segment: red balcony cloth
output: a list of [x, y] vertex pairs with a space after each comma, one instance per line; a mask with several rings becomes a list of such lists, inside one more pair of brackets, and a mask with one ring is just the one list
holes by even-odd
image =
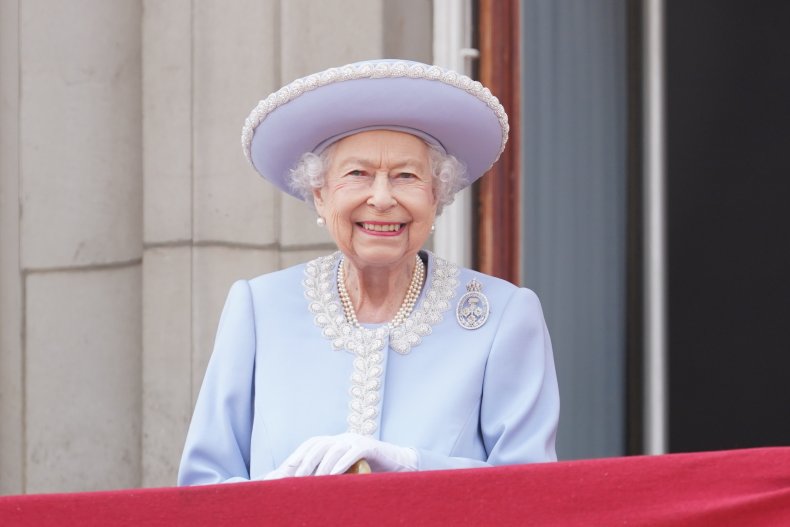
[[0, 497], [0, 525], [41, 527], [72, 525], [89, 526], [126, 525], [166, 526], [329, 525], [467, 525], [662, 526], [790, 526], [790, 448], [784, 447], [687, 454], [630, 457], [468, 470], [298, 478], [272, 481], [185, 488], [142, 489], [101, 492]]

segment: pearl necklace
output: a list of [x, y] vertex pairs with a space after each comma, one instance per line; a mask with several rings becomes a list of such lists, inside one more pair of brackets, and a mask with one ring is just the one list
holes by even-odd
[[[408, 318], [412, 311], [420, 294], [425, 274], [425, 267], [421, 258], [417, 254], [415, 267], [410, 284], [404, 299], [394, 318], [387, 325], [389, 329], [395, 328], [404, 322]], [[341, 257], [337, 273], [337, 286], [340, 299], [345, 315], [347, 321], [359, 329], [363, 329], [363, 326], [359, 323], [352, 303], [345, 284], [344, 258]]]

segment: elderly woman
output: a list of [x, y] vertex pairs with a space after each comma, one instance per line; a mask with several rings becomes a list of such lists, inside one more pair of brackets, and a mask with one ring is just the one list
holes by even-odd
[[293, 82], [259, 103], [245, 123], [241, 142], [255, 170], [282, 190], [314, 205], [318, 225], [326, 228], [340, 251], [309, 263], [233, 284], [223, 311], [213, 352], [196, 405], [180, 468], [179, 483], [184, 485], [343, 473], [361, 458], [375, 471], [401, 471], [479, 467], [555, 460], [555, 439], [559, 402], [551, 345], [538, 299], [531, 291], [456, 265], [422, 249], [433, 229], [434, 220], [456, 192], [484, 174], [502, 153], [508, 134], [507, 116], [496, 98], [477, 82], [456, 73], [418, 63], [381, 60], [334, 68]]

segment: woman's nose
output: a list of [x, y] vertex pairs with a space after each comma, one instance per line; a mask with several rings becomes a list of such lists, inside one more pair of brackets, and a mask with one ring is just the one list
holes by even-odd
[[393, 194], [389, 178], [385, 173], [380, 175], [376, 175], [372, 183], [370, 196], [367, 202], [370, 205], [380, 210], [386, 210], [397, 205], [397, 202]]

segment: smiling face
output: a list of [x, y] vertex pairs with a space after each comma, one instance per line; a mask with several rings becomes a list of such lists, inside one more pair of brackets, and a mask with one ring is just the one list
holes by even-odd
[[396, 267], [410, 261], [426, 241], [435, 218], [437, 205], [434, 193], [427, 145], [420, 139], [407, 133], [383, 130], [376, 130], [354, 134], [333, 144], [323, 188], [314, 190], [314, 199], [317, 212], [325, 219], [328, 230], [341, 252], [359, 269], [371, 267]]

